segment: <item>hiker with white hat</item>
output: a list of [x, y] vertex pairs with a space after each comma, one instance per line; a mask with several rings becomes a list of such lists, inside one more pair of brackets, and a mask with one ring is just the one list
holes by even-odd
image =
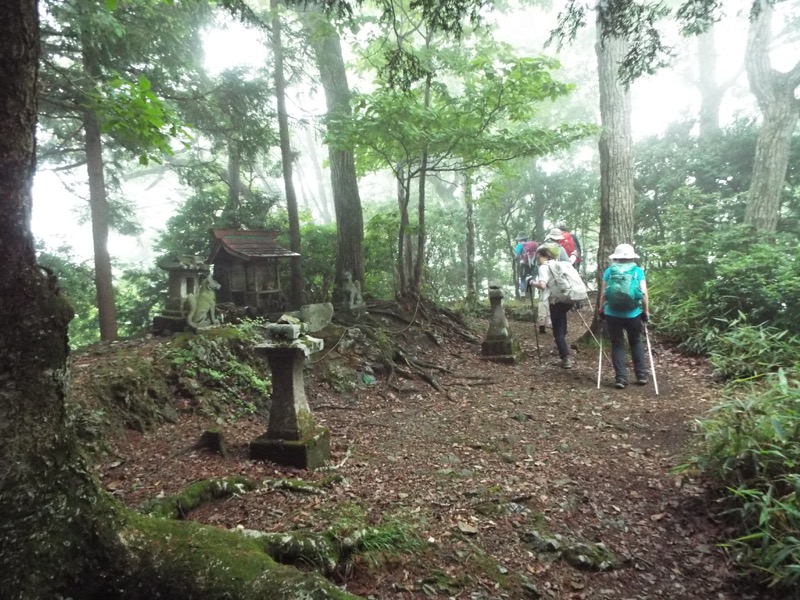
[[605, 318], [612, 347], [611, 354], [616, 379], [615, 388], [622, 389], [628, 386], [628, 372], [625, 353], [625, 335], [627, 334], [637, 384], [646, 385], [648, 381], [648, 372], [641, 337], [642, 327], [649, 319], [649, 301], [645, 273], [634, 261], [639, 258], [631, 244], [619, 244], [609, 257], [613, 262], [604, 272], [601, 290], [598, 313], [601, 319]]

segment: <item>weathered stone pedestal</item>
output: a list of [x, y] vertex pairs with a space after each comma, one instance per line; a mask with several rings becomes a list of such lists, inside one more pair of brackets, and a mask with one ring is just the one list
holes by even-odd
[[308, 328], [301, 324], [278, 324], [266, 326], [268, 340], [256, 346], [255, 352], [265, 356], [271, 369], [272, 377], [271, 405], [267, 432], [250, 443], [250, 457], [257, 460], [268, 460], [283, 465], [306, 469], [314, 469], [324, 464], [330, 457], [330, 435], [328, 429], [315, 425], [305, 394], [303, 367], [306, 357], [322, 349], [324, 341], [304, 334]]
[[489, 325], [486, 337], [481, 346], [483, 359], [507, 363], [516, 363], [521, 359], [522, 353], [518, 341], [509, 334], [508, 323], [502, 302], [504, 296], [500, 286], [491, 285], [489, 289], [489, 295], [491, 310]]

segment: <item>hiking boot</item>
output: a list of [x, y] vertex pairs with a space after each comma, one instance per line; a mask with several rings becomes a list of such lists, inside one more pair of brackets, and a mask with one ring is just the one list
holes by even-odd
[[621, 379], [617, 379], [615, 385], [616, 389], [623, 389], [627, 387], [627, 381]]
[[561, 359], [560, 363], [560, 367], [566, 369], [571, 369], [573, 366], [572, 362], [569, 357], [565, 357]]
[[539, 333], [543, 334], [546, 333], [546, 328], [544, 325], [540, 325], [539, 328]]
[[648, 382], [648, 377], [645, 375], [640, 375], [639, 377], [638, 375], [636, 381], [637, 385], [643, 386], [647, 384]]

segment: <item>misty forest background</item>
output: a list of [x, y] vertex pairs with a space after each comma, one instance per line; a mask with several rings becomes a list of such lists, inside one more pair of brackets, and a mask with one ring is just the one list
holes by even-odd
[[[289, 306], [334, 300], [343, 271], [353, 271], [369, 299], [424, 298], [470, 313], [480, 310], [488, 281], [501, 281], [512, 300], [516, 293], [513, 250], [518, 230], [540, 240], [551, 226], [564, 224], [582, 240], [584, 279], [595, 283], [614, 244], [632, 242], [647, 273], [657, 334], [688, 352], [707, 356], [730, 392], [713, 418], [703, 423], [705, 447], [683, 467], [716, 476], [737, 498], [740, 521], [753, 525], [738, 543], [742, 560], [781, 585], [795, 586], [800, 577], [798, 477], [800, 325], [800, 250], [800, 148], [796, 142], [800, 83], [798, 2], [724, 2], [719, 22], [653, 6], [595, 31], [595, 14], [580, 3], [498, 3], [475, 13], [482, 19], [430, 22], [425, 3], [385, 2], [332, 11], [262, 2], [150, 1], [60, 2], [42, 1], [38, 159], [39, 181], [60, 180], [63, 191], [39, 187], [34, 206], [45, 213], [68, 195], [80, 200], [74, 223], [58, 223], [65, 236], [38, 240], [38, 262], [55, 273], [76, 314], [69, 331], [72, 348], [145, 333], [166, 300], [166, 273], [155, 266], [159, 257], [209, 254], [209, 228], [278, 229], [282, 244], [304, 256], [284, 273]], [[242, 27], [263, 43], [263, 64], [208, 71], [206, 53], [225, 50], [207, 42], [215, 30]], [[683, 114], [650, 136], [633, 138], [630, 122], [639, 102], [673, 104], [692, 98]], [[122, 235], [144, 240], [144, 261], [134, 263], [111, 252]], [[81, 258], [73, 233], [90, 224], [92, 258]], [[160, 207], [158, 223], [144, 223], [139, 210]]]

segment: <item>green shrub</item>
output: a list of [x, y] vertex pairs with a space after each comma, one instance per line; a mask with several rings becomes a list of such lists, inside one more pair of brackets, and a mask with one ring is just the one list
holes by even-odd
[[742, 567], [757, 573], [772, 585], [790, 588], [800, 583], [800, 546], [797, 533], [800, 529], [800, 507], [798, 503], [800, 452], [800, 384], [797, 379], [797, 372], [780, 370], [756, 386], [751, 384], [744, 396], [731, 396], [714, 410], [709, 418], [700, 422], [701, 438], [695, 455], [678, 470], [696, 469], [728, 491], [728, 514], [740, 528], [739, 536], [727, 544]]
[[737, 319], [726, 324], [726, 331], [705, 340], [711, 362], [718, 374], [727, 378], [756, 376], [776, 371], [780, 368], [790, 368], [800, 362], [800, 338], [776, 327], [749, 324], [746, 317], [741, 313]]

